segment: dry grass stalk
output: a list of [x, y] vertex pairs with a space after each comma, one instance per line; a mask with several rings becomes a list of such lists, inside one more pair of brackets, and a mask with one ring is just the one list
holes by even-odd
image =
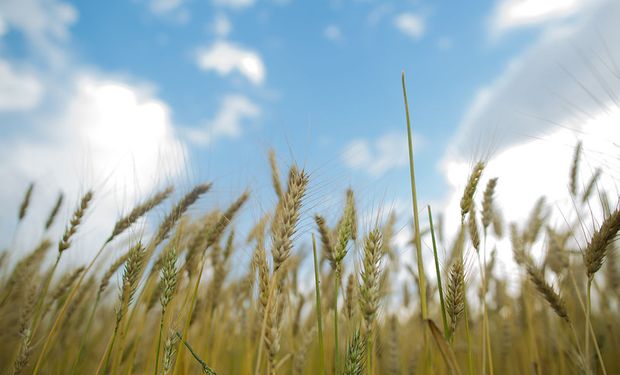
[[130, 211], [130, 213], [120, 219], [116, 222], [111, 234], [105, 242], [111, 242], [116, 237], [121, 234], [148, 212], [165, 200], [173, 191], [173, 187], [169, 186], [154, 195], [145, 201], [139, 204]]
[[275, 151], [271, 148], [269, 151], [269, 161], [271, 169], [271, 174], [273, 186], [279, 200], [283, 198], [283, 193], [282, 186], [280, 180], [280, 174], [276, 159]]
[[329, 260], [333, 265], [334, 261], [334, 251], [332, 235], [330, 230], [327, 226], [325, 219], [320, 215], [316, 214], [314, 218], [316, 223], [320, 238], [322, 246], [322, 258]]
[[157, 234], [154, 237], [151, 246], [151, 251], [165, 239], [190, 206], [194, 204], [202, 195], [209, 191], [212, 185], [209, 183], [204, 183], [196, 186], [181, 199], [172, 209], [159, 226]]
[[366, 327], [369, 331], [378, 309], [379, 297], [379, 286], [382, 238], [380, 230], [376, 228], [369, 232], [364, 242], [364, 249], [359, 296], [360, 307], [366, 323]]
[[34, 183], [30, 183], [27, 189], [23, 199], [20, 205], [18, 217], [18, 221], [22, 221], [25, 216], [27, 212], [28, 207], [29, 207], [32, 194], [34, 187]]
[[164, 344], [164, 353], [163, 357], [161, 375], [169, 375], [174, 365], [178, 342], [178, 338], [174, 330], [171, 329], [169, 334]]
[[490, 224], [492, 223], [494, 214], [494, 208], [493, 199], [498, 179], [499, 178], [491, 178], [487, 183], [483, 196], [482, 209], [482, 223], [485, 233]]
[[93, 191], [88, 191], [82, 198], [78, 207], [74, 212], [69, 225], [66, 229], [58, 245], [59, 254], [63, 252], [69, 248], [71, 244], [71, 240], [77, 231], [78, 226], [81, 224], [84, 215], [93, 197]]
[[308, 182], [308, 177], [303, 170], [299, 171], [295, 165], [290, 170], [287, 191], [279, 202], [274, 216], [271, 229], [272, 251], [272, 255], [274, 262], [274, 273], [277, 272], [284, 262], [289, 258], [292, 248], [292, 237], [296, 230], [296, 226], [299, 219], [302, 200], [305, 194]]
[[610, 245], [615, 239], [620, 229], [620, 211], [617, 207], [603, 222], [599, 228], [592, 235], [583, 253], [587, 277], [591, 280], [601, 267], [604, 261]]
[[49, 214], [45, 224], [45, 230], [48, 230], [53, 224], [62, 205], [64, 198], [64, 193], [60, 192], [57, 199], [55, 204]]
[[17, 357], [14, 363], [13, 375], [21, 374], [23, 370], [27, 367], [32, 349], [31, 334], [30, 330], [27, 329], [21, 334], [22, 338], [20, 349]]
[[101, 295], [105, 290], [109, 284], [110, 279], [126, 261], [131, 253], [127, 252], [112, 263], [106, 272], [103, 276], [100, 283], [98, 291], [98, 295]]
[[166, 309], [173, 297], [177, 286], [177, 271], [176, 267], [177, 255], [175, 248], [170, 248], [163, 257], [163, 265], [160, 272], [160, 283], [161, 287], [160, 302], [162, 309], [162, 315], [165, 314]]
[[119, 307], [117, 311], [116, 317], [117, 329], [126, 312], [128, 307], [131, 303], [138, 286], [139, 279], [143, 268], [145, 255], [145, 250], [142, 244], [139, 242], [132, 247], [126, 260], [122, 278], [121, 292], [119, 298]]
[[476, 210], [472, 209], [469, 214], [468, 221], [468, 229], [471, 242], [476, 251], [480, 251], [480, 239], [477, 221], [476, 218]]
[[354, 313], [354, 305], [357, 298], [356, 293], [356, 287], [355, 278], [354, 274], [350, 274], [348, 278], [345, 296], [345, 314], [348, 320], [352, 320]]
[[454, 334], [463, 315], [465, 306], [465, 278], [464, 265], [461, 257], [457, 257], [451, 266], [448, 275], [448, 279], [446, 287], [446, 311], [450, 319], [450, 326], [451, 336]]
[[582, 198], [582, 203], [586, 203], [594, 191], [600, 178], [602, 174], [602, 170], [599, 168], [597, 168], [592, 176], [583, 193]]
[[535, 285], [537, 290], [549, 304], [557, 315], [561, 318], [570, 323], [570, 321], [564, 300], [561, 297], [554, 289], [551, 285], [547, 283], [542, 272], [529, 260], [526, 264], [526, 270], [532, 281]]
[[293, 363], [294, 374], [303, 374], [304, 368], [306, 363], [308, 359], [308, 352], [312, 343], [313, 343], [317, 334], [317, 329], [315, 325], [309, 330], [308, 330], [304, 336], [298, 349], [294, 356]]
[[469, 213], [472, 208], [473, 200], [477, 186], [485, 166], [484, 162], [478, 161], [474, 167], [469, 177], [462, 197], [460, 203], [462, 220], [464, 220], [465, 215]]
[[582, 151], [582, 142], [578, 142], [577, 146], [575, 148], [573, 156], [573, 160], [570, 171], [570, 192], [574, 198], [577, 196], [578, 178], [579, 164]]

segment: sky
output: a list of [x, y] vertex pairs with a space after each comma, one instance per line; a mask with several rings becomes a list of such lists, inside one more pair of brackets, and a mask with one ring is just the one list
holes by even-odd
[[[557, 205], [568, 200], [568, 172], [575, 143], [584, 140], [583, 182], [599, 167], [605, 169], [604, 188], [616, 193], [620, 106], [620, 3], [615, 0], [494, 0], [470, 2], [406, 0], [112, 0], [108, 1], [0, 0], [0, 180], [0, 202], [5, 210], [0, 227], [1, 233], [14, 233], [18, 203], [31, 180], [36, 183], [32, 222], [42, 222], [60, 189], [67, 194], [66, 215], [71, 211], [80, 194], [93, 187], [96, 192], [95, 211], [81, 240], [86, 243], [142, 197], [172, 182], [183, 190], [199, 181], [215, 182], [205, 204], [223, 207], [249, 186], [254, 196], [248, 216], [255, 219], [275, 204], [266, 152], [273, 147], [283, 172], [293, 161], [307, 168], [313, 180], [306, 215], [322, 208], [332, 221], [338, 216], [345, 188], [352, 185], [363, 213], [390, 211], [410, 216], [406, 132], [400, 73], [405, 71], [413, 125], [417, 179], [421, 205], [429, 204], [450, 214], [447, 230], [456, 228], [460, 195], [472, 165], [479, 159], [489, 164], [482, 181], [499, 176], [497, 196], [507, 220], [523, 219], [541, 194]], [[27, 238], [3, 246], [32, 247]], [[401, 243], [410, 234], [401, 230]], [[60, 234], [62, 222], [54, 228]]]

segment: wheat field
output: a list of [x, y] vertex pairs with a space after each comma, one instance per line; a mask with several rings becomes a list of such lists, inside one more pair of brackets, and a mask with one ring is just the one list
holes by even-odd
[[[245, 233], [238, 229], [235, 218], [254, 201], [250, 188], [223, 208], [189, 213], [189, 209], [212, 189], [212, 183], [199, 184], [183, 194], [170, 187], [147, 197], [117, 220], [105, 242], [90, 244], [94, 258], [76, 269], [62, 265], [91, 210], [98, 191], [86, 191], [81, 197], [60, 197], [51, 206], [45, 229], [58, 222], [66, 228], [61, 238], [41, 237], [37, 246], [24, 254], [14, 254], [11, 248], [2, 251], [0, 263], [0, 372], [4, 374], [464, 374], [620, 374], [620, 278], [615, 240], [620, 228], [618, 198], [599, 185], [601, 172], [594, 173], [589, 181], [578, 181], [581, 145], [576, 146], [572, 165], [561, 166], [570, 178], [570, 190], [576, 214], [562, 226], [552, 225], [549, 218], [556, 207], [540, 199], [526, 222], [505, 223], [493, 194], [502, 176], [490, 176], [486, 187], [479, 183], [485, 172], [485, 160], [474, 163], [460, 201], [460, 212], [433, 213], [430, 207], [418, 206], [410, 127], [408, 123], [410, 175], [402, 178], [412, 191], [411, 221], [414, 235], [404, 253], [395, 248], [396, 216], [379, 217], [370, 224], [361, 221], [354, 190], [343, 191], [341, 212], [315, 212], [305, 208], [311, 173], [294, 164], [283, 170], [272, 151], [264, 160], [271, 165], [273, 192], [277, 203]], [[157, 207], [166, 207], [167, 214], [150, 234], [134, 229]], [[520, 270], [511, 281], [496, 270], [498, 255], [511, 257]], [[32, 194], [36, 194], [36, 181], [26, 189], [17, 217], [18, 225], [28, 220]], [[461, 225], [457, 233], [444, 233], [441, 217], [459, 217]], [[78, 203], [69, 218], [59, 216], [60, 208], [75, 199]], [[232, 260], [243, 249], [253, 249], [240, 266]], [[401, 254], [415, 258], [416, 267], [402, 267]], [[112, 260], [106, 254], [114, 248], [124, 255]], [[404, 282], [395, 276], [404, 268], [407, 276]], [[301, 219], [313, 225], [300, 226]]]

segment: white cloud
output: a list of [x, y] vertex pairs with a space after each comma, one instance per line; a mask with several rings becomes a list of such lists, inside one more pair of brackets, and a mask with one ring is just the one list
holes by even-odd
[[557, 128], [558, 124], [565, 127], [576, 128], [601, 111], [609, 111], [611, 101], [620, 102], [620, 72], [616, 66], [620, 58], [620, 35], [617, 31], [617, 21], [620, 17], [620, 3], [612, 0], [583, 14], [580, 20], [573, 22], [570, 27], [560, 25], [547, 29], [536, 42], [513, 60], [494, 82], [478, 90], [451, 143], [447, 154], [459, 158], [467, 158], [467, 154], [486, 149], [500, 150], [508, 146], [546, 133]]
[[418, 14], [406, 12], [398, 15], [394, 18], [394, 25], [400, 32], [409, 37], [415, 39], [420, 39], [424, 35], [426, 26], [424, 18]]
[[188, 129], [186, 135], [189, 141], [195, 143], [205, 145], [222, 138], [233, 139], [240, 137], [243, 132], [243, 123], [258, 118], [261, 112], [259, 106], [244, 96], [240, 95], [227, 95], [222, 101], [220, 109], [214, 118], [199, 128]]
[[0, 111], [13, 110], [17, 110], [22, 111], [31, 109], [36, 106], [39, 102], [43, 93], [43, 87], [37, 76], [33, 73], [18, 70], [6, 61], [0, 59]]
[[578, 12], [581, 8], [588, 4], [588, 0], [547, 0], [543, 1], [533, 0], [500, 0], [495, 9], [491, 19], [491, 26], [493, 30], [500, 33], [509, 29], [540, 24], [554, 20], [565, 18], [573, 15]]
[[[356, 170], [362, 170], [372, 176], [379, 176], [392, 169], [407, 165], [408, 161], [408, 151], [407, 138], [398, 133], [386, 133], [374, 141], [370, 141], [363, 139], [356, 139], [350, 142], [343, 150], [342, 155], [342, 159], [345, 165], [350, 168]], [[420, 135], [415, 135], [414, 149], [418, 150], [423, 141]]]
[[[7, 182], [0, 186], [0, 197], [3, 207], [14, 207], [24, 187], [32, 180], [37, 184], [35, 195], [40, 204], [33, 204], [33, 211], [28, 220], [31, 226], [42, 222], [58, 191], [65, 191], [67, 200], [66, 210], [72, 210], [77, 197], [87, 189], [94, 188], [96, 198], [92, 216], [87, 217], [85, 227], [80, 231], [84, 236], [97, 241], [108, 232], [121, 211], [126, 209], [161, 185], [185, 171], [185, 150], [175, 134], [167, 105], [155, 97], [151, 91], [141, 86], [114, 79], [110, 79], [91, 73], [86, 73], [68, 78], [64, 82], [62, 100], [51, 113], [39, 112], [38, 116], [25, 120], [28, 131], [3, 139], [0, 143], [0, 177]], [[77, 259], [87, 260], [93, 253], [76, 251], [73, 256]], [[27, 229], [37, 233], [42, 226], [38, 225]], [[55, 229], [62, 230], [61, 223]]]
[[235, 9], [242, 9], [247, 8], [253, 5], [257, 1], [255, 0], [213, 0], [214, 5], [224, 7]]
[[226, 41], [219, 41], [209, 47], [199, 49], [197, 53], [197, 63], [200, 68], [206, 71], [214, 71], [221, 75], [228, 75], [236, 71], [240, 73], [254, 84], [259, 85], [264, 82], [266, 74], [266, 70], [263, 62], [259, 54], [251, 49], [247, 49], [234, 43]]
[[232, 30], [232, 24], [226, 16], [222, 14], [218, 14], [215, 18], [211, 26], [212, 31], [214, 32], [216, 36], [221, 37], [225, 37], [229, 35]]
[[343, 39], [343, 35], [341, 29], [336, 25], [328, 25], [324, 30], [323, 34], [325, 38], [331, 41], [336, 42], [340, 41]]
[[42, 54], [57, 64], [61, 62], [63, 57], [58, 45], [69, 38], [69, 27], [78, 20], [77, 9], [65, 2], [54, 0], [41, 1], [37, 0], [2, 0], [0, 4], [0, 13], [4, 27], [4, 31], [14, 29], [23, 33], [31, 45], [34, 51]]

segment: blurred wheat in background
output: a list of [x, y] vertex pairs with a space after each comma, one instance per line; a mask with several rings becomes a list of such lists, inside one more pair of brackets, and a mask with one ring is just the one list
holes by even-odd
[[288, 0], [0, 0], [0, 375], [187, 375], [192, 374], [445, 375], [620, 375], [620, 265], [618, 260], [620, 219], [620, 0], [492, 0], [487, 2], [334, 0], [316, 1]]

